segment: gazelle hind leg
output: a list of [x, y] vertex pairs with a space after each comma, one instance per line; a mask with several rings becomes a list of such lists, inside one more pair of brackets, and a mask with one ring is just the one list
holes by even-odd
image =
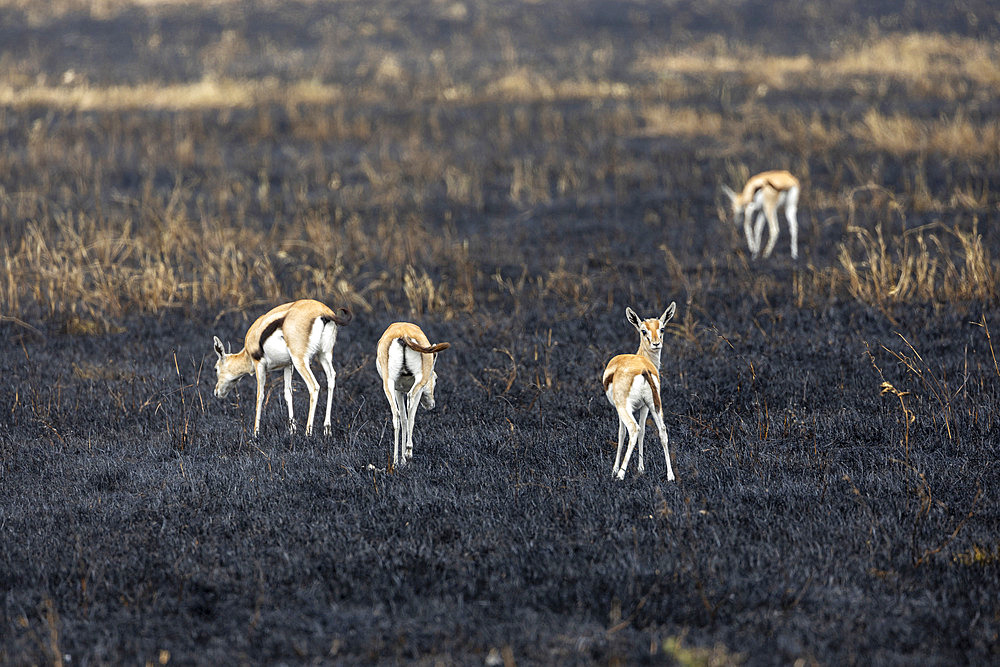
[[776, 208], [767, 207], [764, 212], [768, 224], [769, 234], [768, 242], [763, 254], [765, 258], [770, 257], [776, 244], [779, 233], [779, 228]]
[[753, 228], [755, 213], [752, 209], [748, 209], [744, 215], [744, 232], [751, 257], [756, 258], [758, 251], [758, 244], [755, 244], [754, 237], [755, 237]]
[[612, 472], [613, 476], [617, 476], [619, 471], [622, 457], [627, 430], [624, 422], [619, 418], [618, 443], [615, 460]]
[[638, 422], [637, 454], [638, 458], [637, 463], [637, 472], [642, 475], [645, 472], [644, 459], [644, 440], [646, 421], [648, 415], [649, 409], [645, 407], [640, 408]]
[[618, 409], [619, 417], [625, 424], [629, 438], [629, 443], [620, 467], [617, 474], [618, 480], [623, 480], [627, 469], [628, 464], [636, 444], [638, 436], [638, 425], [633, 416], [624, 408]]
[[295, 433], [296, 429], [296, 425], [294, 419], [293, 404], [292, 379], [293, 367], [287, 366], [284, 370], [283, 374], [284, 382], [284, 395], [287, 406], [288, 414], [288, 427], [290, 433]]
[[765, 214], [759, 209], [755, 212], [754, 221], [754, 228], [753, 232], [754, 236], [754, 242], [753, 257], [756, 258], [760, 257], [761, 253], [761, 249], [763, 232], [763, 228], [765, 220]]
[[400, 459], [399, 455], [400, 449], [400, 437], [401, 425], [400, 410], [397, 404], [396, 392], [390, 387], [388, 383], [383, 383], [383, 389], [389, 403], [393, 425], [393, 439], [392, 464], [394, 467], [400, 464]]
[[332, 433], [332, 423], [331, 418], [332, 402], [336, 378], [336, 374], [333, 366], [331, 353], [322, 353], [320, 357], [321, 364], [324, 370], [327, 381], [327, 386], [326, 409], [324, 423], [324, 435], [329, 437]]
[[667, 472], [667, 481], [674, 481], [675, 477], [672, 468], [668, 445], [668, 436], [663, 419], [662, 415], [659, 411], [651, 410], [657, 428], [659, 437], [664, 450]]
[[413, 430], [415, 422], [415, 416], [420, 403], [420, 391], [415, 393], [411, 391], [407, 396], [407, 427], [406, 448], [404, 454], [407, 458], [412, 459], [413, 455]]
[[410, 458], [407, 454], [407, 449], [411, 448], [408, 435], [411, 428], [411, 422], [409, 418], [409, 404], [407, 398], [407, 394], [396, 390], [395, 394], [399, 416], [400, 416], [399, 461], [400, 466], [406, 465]]
[[318, 401], [319, 384], [314, 375], [310, 366], [310, 359], [297, 360], [293, 359], [293, 363], [296, 369], [305, 382], [309, 393], [309, 405], [307, 423], [305, 432], [307, 436], [311, 435], [313, 426], [316, 408]]

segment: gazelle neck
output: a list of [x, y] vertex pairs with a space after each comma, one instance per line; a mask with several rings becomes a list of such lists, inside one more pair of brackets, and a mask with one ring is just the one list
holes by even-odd
[[254, 373], [254, 366], [250, 355], [245, 347], [238, 352], [232, 354], [227, 357], [227, 362], [232, 370], [243, 375]]
[[645, 358], [651, 362], [658, 372], [659, 371], [662, 346], [655, 349], [653, 349], [649, 342], [644, 338], [640, 342], [639, 349], [636, 354]]

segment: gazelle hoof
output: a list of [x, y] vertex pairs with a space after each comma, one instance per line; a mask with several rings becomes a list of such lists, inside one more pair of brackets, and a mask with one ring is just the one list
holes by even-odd
[[329, 437], [332, 435], [332, 426], [330, 425], [324, 425], [324, 431], [323, 429], [324, 436]]

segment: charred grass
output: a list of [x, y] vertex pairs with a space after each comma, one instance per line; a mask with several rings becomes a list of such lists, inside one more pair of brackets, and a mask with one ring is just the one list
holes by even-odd
[[[0, 199], [0, 328], [7, 343], [0, 358], [0, 581], [3, 597], [0, 662], [335, 662], [552, 663], [989, 662], [1000, 649], [996, 444], [999, 371], [996, 358], [1000, 62], [992, 7], [868, 8], [863, 16], [848, 3], [666, 5], [659, 3], [189, 3], [67, 0], [49, 5], [0, 1]], [[355, 310], [334, 351], [338, 375], [332, 440], [284, 434], [280, 388], [268, 392], [263, 437], [252, 440], [253, 382], [225, 402], [213, 398], [212, 334], [238, 345], [252, 319], [276, 302], [308, 296]], [[656, 434], [648, 433], [645, 476], [611, 482], [616, 423], [596, 380], [609, 356], [636, 347], [623, 307], [654, 315], [673, 299], [679, 306], [664, 357], [664, 403], [678, 483], [666, 485]], [[396, 319], [412, 319], [453, 347], [441, 356], [437, 411], [418, 415], [414, 468], [384, 474], [392, 431], [374, 373], [374, 340]], [[770, 262], [750, 261], [718, 191], [758, 170], [788, 167], [804, 181], [799, 262], [789, 261], [785, 228]]]

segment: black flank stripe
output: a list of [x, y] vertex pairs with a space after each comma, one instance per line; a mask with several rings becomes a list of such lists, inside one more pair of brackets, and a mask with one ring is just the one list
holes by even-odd
[[263, 347], [265, 342], [272, 334], [283, 326], [284, 318], [279, 318], [267, 325], [261, 334], [258, 344], [256, 348], [251, 355], [253, 359], [260, 360], [263, 356]]

